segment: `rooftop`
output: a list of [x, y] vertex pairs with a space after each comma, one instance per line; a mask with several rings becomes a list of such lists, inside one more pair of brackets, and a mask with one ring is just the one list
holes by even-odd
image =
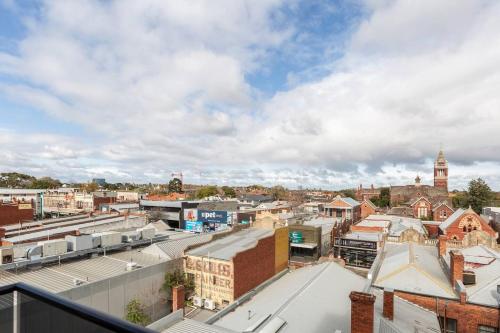
[[0, 286], [8, 285], [13, 283], [22, 282], [47, 290], [54, 293], [59, 293], [71, 289], [75, 287], [74, 280], [77, 279], [85, 282], [84, 283], [94, 282], [125, 273], [126, 273], [127, 264], [132, 261], [136, 263], [140, 266], [148, 266], [162, 262], [163, 260], [151, 255], [142, 253], [140, 250], [134, 249], [134, 250], [118, 252], [90, 259], [78, 260], [74, 260], [51, 266], [43, 267], [37, 270], [22, 270], [17, 273], [13, 270], [0, 270]]
[[195, 256], [209, 256], [213, 258], [224, 260], [230, 260], [240, 252], [251, 248], [255, 246], [259, 240], [273, 235], [273, 230], [259, 229], [247, 229], [235, 233], [192, 250], [189, 251], [185, 254]]
[[14, 195], [17, 194], [17, 195], [22, 194], [38, 194], [43, 193], [47, 190], [41, 189], [18, 189], [4, 188], [0, 188], [0, 194]]
[[448, 277], [444, 272], [438, 258], [437, 248], [433, 246], [427, 246], [410, 243], [401, 243], [399, 244], [387, 243], [384, 249], [384, 257], [373, 284], [374, 286], [383, 288], [385, 287], [412, 293], [456, 299], [457, 295], [451, 286]]

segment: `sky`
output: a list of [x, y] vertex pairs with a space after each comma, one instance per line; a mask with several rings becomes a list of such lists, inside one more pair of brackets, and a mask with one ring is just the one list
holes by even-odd
[[500, 25], [500, 2], [493, 0], [355, 0], [333, 1], [309, 0], [203, 0], [146, 0], [24, 1], [0, 0], [0, 171], [55, 177], [67, 182], [104, 178], [109, 182], [168, 182], [173, 173], [182, 172], [186, 183], [230, 185], [281, 185], [291, 188], [338, 189], [373, 184], [377, 186], [411, 184], [418, 173], [424, 183], [431, 184], [433, 163], [441, 146], [449, 163], [450, 189], [464, 189], [472, 178], [483, 177], [494, 190], [500, 190]]

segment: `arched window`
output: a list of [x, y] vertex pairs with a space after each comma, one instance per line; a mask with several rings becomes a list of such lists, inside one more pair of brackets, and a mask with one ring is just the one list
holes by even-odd
[[463, 232], [467, 232], [467, 229], [465, 225], [463, 228]]

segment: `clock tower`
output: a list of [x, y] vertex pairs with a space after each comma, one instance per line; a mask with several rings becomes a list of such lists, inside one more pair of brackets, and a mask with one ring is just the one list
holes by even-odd
[[444, 156], [444, 154], [442, 150], [440, 150], [434, 165], [434, 187], [440, 188], [444, 188], [447, 192], [448, 190], [448, 163]]

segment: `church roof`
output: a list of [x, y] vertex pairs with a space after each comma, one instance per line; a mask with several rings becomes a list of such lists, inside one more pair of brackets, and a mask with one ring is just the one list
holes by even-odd
[[438, 160], [445, 160], [445, 157], [442, 149], [441, 148], [438, 154], [437, 159]]
[[472, 209], [465, 210], [461, 208], [459, 208], [442, 223], [440, 224], [439, 228], [443, 231], [444, 231], [455, 221], [462, 215], [468, 211], [470, 211], [469, 210], [473, 212]]

